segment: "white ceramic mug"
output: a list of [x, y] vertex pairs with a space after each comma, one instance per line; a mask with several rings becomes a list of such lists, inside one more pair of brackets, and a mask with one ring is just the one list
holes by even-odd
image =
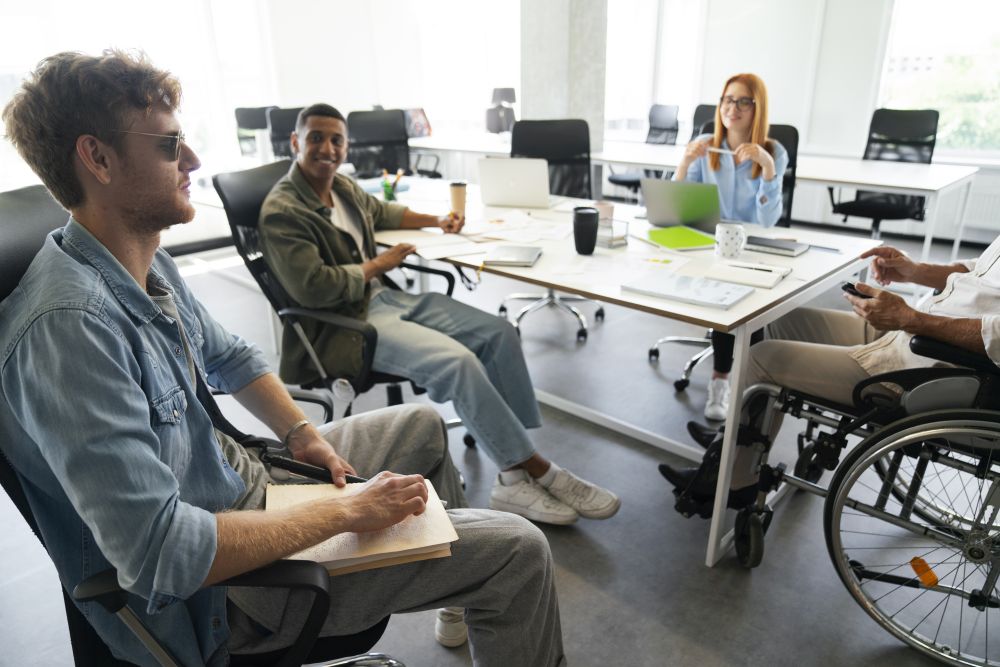
[[734, 259], [739, 256], [746, 242], [747, 235], [743, 225], [735, 223], [720, 223], [716, 225], [715, 239], [716, 237], [715, 253], [717, 257], [727, 259]]

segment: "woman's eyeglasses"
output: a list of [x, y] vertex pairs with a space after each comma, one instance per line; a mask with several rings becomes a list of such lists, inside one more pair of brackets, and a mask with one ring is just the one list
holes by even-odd
[[741, 111], [747, 111], [755, 105], [755, 100], [749, 97], [745, 97], [735, 98], [731, 96], [725, 96], [720, 99], [720, 107], [725, 108], [734, 105]]
[[162, 138], [169, 140], [162, 145], [164, 151], [171, 159], [171, 161], [178, 161], [180, 156], [181, 145], [187, 142], [183, 131], [176, 134], [162, 134], [150, 133], [126, 130], [113, 130], [120, 133]]

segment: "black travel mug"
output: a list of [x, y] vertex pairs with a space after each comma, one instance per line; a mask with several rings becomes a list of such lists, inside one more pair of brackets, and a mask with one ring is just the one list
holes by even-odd
[[598, 230], [599, 214], [598, 210], [593, 207], [584, 206], [574, 208], [573, 215], [573, 222], [574, 240], [577, 253], [583, 255], [589, 255], [593, 254], [596, 244]]

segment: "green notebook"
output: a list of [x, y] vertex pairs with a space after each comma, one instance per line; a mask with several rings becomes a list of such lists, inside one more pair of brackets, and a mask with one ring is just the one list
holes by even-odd
[[682, 224], [666, 227], [649, 230], [648, 236], [650, 240], [666, 248], [674, 250], [697, 250], [715, 247], [715, 237]]

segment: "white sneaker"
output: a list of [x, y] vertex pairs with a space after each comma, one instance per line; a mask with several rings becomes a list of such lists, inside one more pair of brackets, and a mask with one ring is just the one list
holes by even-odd
[[556, 472], [554, 481], [546, 488], [549, 493], [573, 509], [581, 516], [592, 519], [606, 519], [616, 514], [620, 507], [621, 501], [616, 495], [608, 490], [580, 478], [567, 470], [559, 468]]
[[578, 521], [578, 512], [551, 495], [523, 470], [517, 470], [521, 477], [511, 484], [504, 484], [499, 474], [491, 492], [490, 503], [491, 509], [517, 514], [533, 521], [558, 525], [567, 525]]
[[454, 648], [462, 645], [468, 640], [468, 628], [464, 620], [464, 609], [460, 607], [446, 607], [438, 610], [435, 626], [435, 637], [438, 643], [449, 648]]
[[721, 421], [725, 420], [728, 412], [729, 407], [730, 387], [728, 379], [714, 378], [710, 380], [708, 388], [708, 396], [704, 412], [705, 417], [710, 420]]

